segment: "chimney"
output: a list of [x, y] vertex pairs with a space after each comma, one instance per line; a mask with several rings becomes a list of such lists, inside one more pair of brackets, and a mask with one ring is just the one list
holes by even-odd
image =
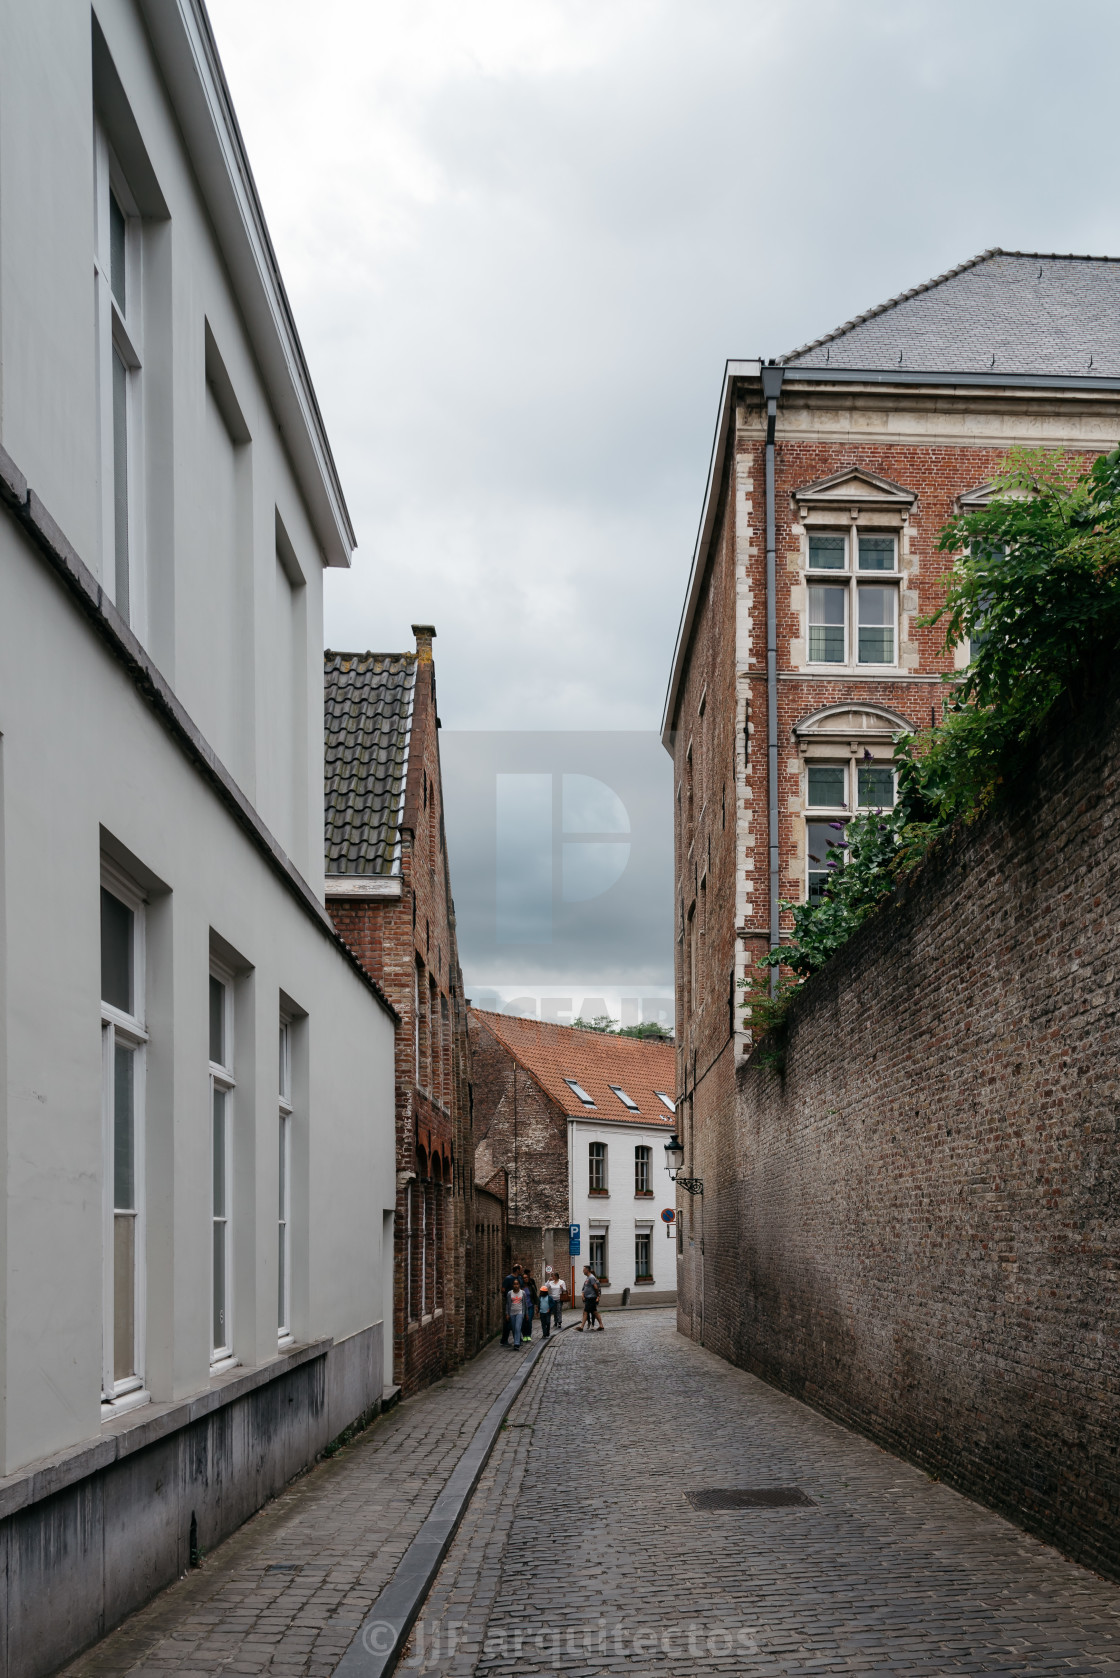
[[433, 625], [413, 624], [411, 628], [416, 640], [416, 651], [419, 664], [431, 665], [433, 661], [432, 643], [436, 635], [436, 629]]

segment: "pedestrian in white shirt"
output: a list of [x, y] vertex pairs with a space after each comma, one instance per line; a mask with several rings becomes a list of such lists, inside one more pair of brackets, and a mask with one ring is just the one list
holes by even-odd
[[545, 1285], [552, 1301], [552, 1327], [559, 1331], [562, 1327], [562, 1314], [564, 1297], [568, 1291], [564, 1282], [558, 1274], [550, 1268], [545, 1280]]

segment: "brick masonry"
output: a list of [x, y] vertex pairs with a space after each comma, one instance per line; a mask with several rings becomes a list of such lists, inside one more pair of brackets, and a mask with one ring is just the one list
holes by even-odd
[[511, 1257], [532, 1265], [539, 1279], [545, 1264], [553, 1264], [567, 1276], [568, 1167], [566, 1114], [486, 1027], [473, 1009], [469, 1015], [475, 1133], [475, 1168], [478, 1181], [486, 1181], [495, 1170], [504, 1172], [508, 1180], [508, 1213]]
[[1115, 696], [1054, 735], [1030, 784], [1016, 789], [1004, 809], [942, 847], [808, 986], [793, 1008], [782, 1074], [765, 1067], [758, 1052], [736, 1072], [733, 1099], [696, 1130], [695, 1161], [706, 1187], [684, 1276], [682, 1325], [712, 1350], [863, 1431], [1105, 1574], [1120, 1576], [1118, 1413], [1120, 1374], [1117, 1229], [1120, 1183], [1117, 1142], [1120, 952], [1120, 698]]
[[328, 897], [328, 907], [338, 931], [368, 971], [381, 983], [402, 1016], [396, 1037], [396, 1168], [394, 1295], [394, 1378], [406, 1395], [443, 1376], [477, 1351], [495, 1330], [494, 1307], [508, 1255], [503, 1180], [476, 1189], [467, 1011], [458, 956], [443, 811], [432, 629], [417, 625], [417, 669], [403, 813], [400, 827], [402, 892], [398, 900]]

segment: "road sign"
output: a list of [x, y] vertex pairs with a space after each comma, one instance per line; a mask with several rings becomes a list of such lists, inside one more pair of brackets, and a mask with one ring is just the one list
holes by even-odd
[[675, 1209], [671, 1208], [664, 1208], [661, 1213], [661, 1218], [666, 1224], [670, 1224], [674, 1222], [676, 1217]]
[[569, 1223], [569, 1256], [580, 1256], [581, 1248], [581, 1227], [579, 1223]]

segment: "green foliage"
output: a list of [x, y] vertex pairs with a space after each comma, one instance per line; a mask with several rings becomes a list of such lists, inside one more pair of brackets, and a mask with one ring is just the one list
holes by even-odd
[[953, 518], [940, 533], [939, 549], [957, 555], [945, 604], [924, 623], [944, 625], [946, 649], [969, 646], [969, 665], [946, 679], [953, 687], [940, 723], [926, 732], [898, 737], [894, 755], [899, 796], [893, 810], [857, 814], [846, 824], [836, 823], [836, 841], [827, 854], [831, 877], [818, 903], [782, 904], [794, 913], [793, 943], [763, 957], [761, 968], [786, 967], [802, 980], [816, 970], [849, 938], [951, 822], [974, 820], [1034, 759], [1042, 729], [1059, 702], [1077, 712], [1113, 672], [1120, 633], [1120, 455], [1119, 448], [1084, 470], [1060, 452], [1011, 450], [987, 507]]
[[599, 1015], [590, 1020], [578, 1017], [572, 1022], [572, 1028], [627, 1038], [667, 1042], [673, 1042], [673, 1032], [670, 1028], [653, 1021], [645, 1021], [633, 1026], [619, 1027], [610, 1015]]

